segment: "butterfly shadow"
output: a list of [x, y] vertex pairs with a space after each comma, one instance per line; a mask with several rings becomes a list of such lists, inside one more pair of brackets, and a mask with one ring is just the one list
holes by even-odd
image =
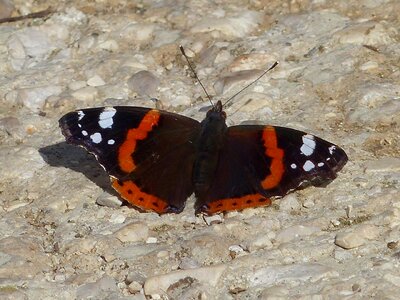
[[111, 188], [109, 177], [104, 170], [98, 163], [93, 155], [90, 154], [83, 148], [70, 145], [65, 142], [54, 144], [40, 148], [39, 152], [45, 162], [54, 167], [64, 167], [83, 174], [84, 175], [98, 186], [108, 193], [118, 196], [114, 189]]

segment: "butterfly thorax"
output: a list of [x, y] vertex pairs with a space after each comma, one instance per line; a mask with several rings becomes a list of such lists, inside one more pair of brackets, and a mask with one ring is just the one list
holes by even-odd
[[226, 139], [227, 128], [228, 128], [225, 122], [226, 118], [226, 115], [222, 108], [220, 100], [214, 107], [207, 112], [207, 116], [201, 123], [201, 131], [198, 138], [197, 149], [197, 158], [194, 165], [193, 174], [193, 182], [195, 186], [195, 191], [197, 195], [207, 193], [210, 186], [213, 180], [213, 176], [217, 167], [220, 155], [220, 151], [224, 144]]

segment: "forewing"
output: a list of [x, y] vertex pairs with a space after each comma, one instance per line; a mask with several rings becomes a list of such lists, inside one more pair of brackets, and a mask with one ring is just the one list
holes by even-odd
[[123, 198], [132, 204], [146, 210], [151, 210], [161, 213], [182, 211], [187, 198], [193, 191], [191, 176], [195, 155], [195, 143], [200, 127], [199, 122], [190, 118], [168, 112], [138, 107], [103, 107], [86, 109], [68, 113], [60, 119], [59, 124], [67, 142], [82, 146], [95, 155], [97, 159], [111, 177], [112, 185]]

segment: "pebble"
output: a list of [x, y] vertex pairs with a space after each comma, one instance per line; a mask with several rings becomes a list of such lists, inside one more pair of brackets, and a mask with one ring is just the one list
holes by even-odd
[[290, 286], [291, 283], [310, 281], [312, 282], [316, 282], [320, 280], [327, 280], [338, 277], [339, 273], [333, 269], [329, 267], [319, 264], [312, 263], [310, 264], [298, 264], [286, 265], [270, 266], [261, 268], [254, 271], [248, 275], [250, 287], [261, 285], [270, 285], [282, 283], [288, 284]]
[[49, 37], [45, 32], [33, 27], [27, 27], [14, 33], [8, 41], [7, 44], [8, 50], [10, 54], [11, 64], [13, 68], [17, 71], [22, 69], [28, 66], [32, 66], [46, 59], [51, 53], [57, 49], [56, 45], [51, 41]]
[[259, 298], [257, 299], [262, 300], [281, 300], [289, 298], [289, 290], [283, 286], [281, 286], [277, 285], [279, 286], [274, 286], [264, 289], [261, 293]]
[[[115, 281], [112, 277], [105, 275], [99, 279], [95, 282], [91, 283], [88, 283], [78, 287], [76, 291], [76, 296], [78, 299], [95, 298], [103, 298], [104, 300], [104, 297], [107, 293], [112, 292], [117, 290], [117, 286]], [[110, 296], [112, 295], [107, 294]]]
[[229, 72], [236, 72], [245, 70], [260, 69], [266, 70], [272, 64], [277, 61], [276, 57], [268, 53], [248, 53], [250, 54], [245, 54], [235, 57], [232, 63], [228, 67]]
[[335, 238], [335, 243], [336, 245], [345, 249], [350, 249], [360, 247], [366, 243], [370, 240], [375, 240], [379, 235], [379, 230], [376, 226], [370, 225], [361, 225], [357, 227], [348, 231], [338, 233]]
[[253, 81], [259, 76], [261, 75], [262, 71], [258, 70], [245, 70], [231, 73], [218, 79], [213, 86], [215, 91], [217, 95], [221, 95], [226, 94], [230, 91], [235, 88], [239, 91], [241, 89], [239, 87], [243, 87]]
[[350, 26], [344, 29], [339, 31], [334, 34], [335, 37], [340, 43], [345, 44], [371, 45], [383, 45], [388, 44], [393, 42], [392, 34], [391, 30], [387, 29], [382, 23], [368, 21], [366, 22], [362, 22], [356, 25]]
[[108, 40], [101, 42], [99, 42], [97, 46], [100, 50], [104, 50], [112, 52], [116, 52], [119, 48], [118, 42], [114, 40], [110, 39], [112, 40]]
[[[0, 27], [0, 178], [0, 259], [1, 299], [49, 298], [60, 299], [145, 299], [144, 283], [155, 276], [166, 276], [169, 281], [153, 282], [152, 299], [243, 299], [274, 299], [377, 298], [398, 299], [400, 273], [395, 263], [399, 256], [400, 220], [398, 155], [400, 74], [396, 64], [399, 56], [397, 2], [385, 0], [355, 1], [338, 5], [338, 1], [290, 1], [277, 10], [272, 2], [261, 1], [218, 3], [202, 0], [171, 6], [165, 1], [148, 0], [133, 4], [112, 0], [68, 5], [45, 17], [4, 23]], [[350, 159], [334, 181], [325, 188], [308, 189], [276, 201], [273, 206], [220, 214], [215, 223], [194, 214], [194, 196], [187, 199], [185, 211], [178, 215], [141, 212], [123, 204], [118, 197], [102, 195], [100, 190], [109, 187], [108, 175], [85, 150], [66, 143], [58, 127], [58, 119], [68, 111], [79, 108], [109, 105], [125, 105], [163, 108], [201, 121], [210, 107], [179, 51], [178, 44], [183, 44], [201, 80], [216, 102], [220, 97], [222, 102], [251, 82], [276, 59], [281, 63], [260, 80], [241, 93], [224, 107], [229, 125], [249, 124], [287, 126], [313, 133], [344, 148]], [[50, 0], [34, 7], [28, 2], [14, 1], [13, 17], [52, 7], [60, 8], [57, 2]], [[363, 235], [362, 246], [348, 250], [334, 244], [335, 236], [340, 233]], [[138, 89], [129, 80], [139, 72], [147, 70], [152, 76], [148, 81], [139, 79]], [[215, 274], [213, 266], [225, 267], [214, 287], [209, 281]], [[203, 283], [196, 279], [196, 270], [207, 268]], [[373, 226], [367, 232], [357, 233], [357, 228], [364, 225]], [[23, 89], [40, 91], [19, 98]], [[140, 228], [122, 229], [132, 223], [140, 224]], [[49, 96], [39, 89], [55, 89]], [[161, 99], [154, 104], [150, 97]]]
[[223, 222], [223, 218], [218, 214], [214, 214], [216, 215], [207, 216], [209, 215], [203, 215], [203, 218], [207, 225], [209, 226], [215, 224], [219, 224]]
[[86, 83], [87, 83], [88, 86], [96, 87], [97, 86], [101, 86], [105, 85], [105, 83], [103, 79], [98, 75], [96, 75], [88, 79]]
[[262, 234], [254, 238], [249, 242], [247, 247], [250, 252], [252, 252], [256, 251], [260, 249], [269, 249], [273, 248], [273, 245], [269, 236], [265, 234]]
[[129, 43], [133, 43], [140, 45], [144, 45], [148, 43], [152, 39], [154, 35], [154, 31], [156, 28], [155, 24], [146, 24], [136, 23], [132, 24], [132, 23], [126, 26], [121, 30], [119, 34], [121, 38], [125, 40]]
[[89, 102], [93, 101], [97, 98], [98, 94], [98, 92], [96, 88], [91, 86], [88, 86], [81, 88], [73, 92], [72, 93], [71, 95], [75, 98], [82, 101]]
[[121, 200], [116, 196], [110, 194], [106, 192], [103, 192], [100, 196], [96, 198], [96, 203], [101, 206], [104, 206], [112, 208], [117, 208], [121, 206], [123, 202], [122, 200]]
[[140, 282], [133, 281], [128, 285], [128, 289], [130, 293], [135, 294], [139, 293], [142, 289], [142, 284], [138, 283]]
[[244, 254], [244, 249], [239, 245], [232, 245], [228, 247], [230, 254], [230, 256], [233, 258], [237, 257]]
[[179, 269], [185, 270], [188, 269], [193, 269], [200, 268], [200, 264], [196, 261], [193, 259], [189, 257], [183, 257], [179, 265]]
[[28, 88], [22, 88], [17, 91], [17, 100], [16, 98], [17, 103], [26, 107], [31, 110], [36, 112], [40, 110], [44, 107], [46, 100], [51, 96], [60, 94], [62, 91], [62, 86], [56, 86], [50, 85], [48, 86], [44, 86]]
[[153, 244], [158, 242], [158, 239], [155, 237], [148, 237], [146, 241], [147, 244]]
[[222, 275], [226, 269], [226, 265], [215, 265], [213, 266], [175, 271], [162, 275], [158, 275], [151, 277], [147, 278], [144, 285], [144, 289], [145, 295], [149, 295], [148, 296], [156, 294], [161, 295], [165, 295], [165, 291], [173, 284], [185, 278], [189, 277], [207, 285], [213, 286], [217, 285]]
[[84, 81], [73, 81], [68, 84], [68, 88], [74, 91], [78, 90], [87, 86], [87, 83]]
[[149, 233], [149, 230], [146, 224], [145, 224], [137, 222], [135, 223], [130, 223], [126, 225], [125, 225], [114, 233], [117, 239], [124, 243], [127, 242], [135, 242], [146, 241], [148, 237]]
[[126, 218], [126, 216], [118, 212], [114, 213], [110, 216], [109, 222], [113, 223], [114, 224], [121, 224], [125, 222]]
[[375, 69], [379, 67], [379, 64], [377, 62], [373, 61], [369, 61], [365, 63], [360, 66], [360, 70], [365, 71], [367, 71]]
[[281, 199], [279, 203], [279, 206], [280, 210], [285, 211], [292, 211], [299, 210], [301, 207], [301, 205], [298, 200], [295, 194], [289, 194]]
[[144, 70], [143, 70], [136, 73], [129, 78], [127, 82], [129, 89], [139, 94], [139, 95], [154, 96], [158, 87], [160, 83], [160, 80], [152, 73], [148, 71]]
[[301, 238], [312, 235], [321, 231], [321, 229], [317, 227], [309, 226], [297, 225], [295, 225], [284, 229], [277, 233], [275, 240], [279, 243], [285, 243]]
[[231, 17], [225, 17], [217, 18], [210, 16], [205, 17], [194, 25], [190, 30], [193, 33], [197, 33], [212, 32], [217, 31], [229, 38], [238, 38], [243, 37], [247, 35], [252, 31], [256, 29], [262, 21], [262, 14], [258, 12], [252, 11], [243, 11], [243, 12]]

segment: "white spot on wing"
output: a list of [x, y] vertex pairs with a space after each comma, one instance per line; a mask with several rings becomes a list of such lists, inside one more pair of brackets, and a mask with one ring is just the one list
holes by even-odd
[[312, 155], [315, 149], [316, 143], [313, 135], [307, 134], [302, 137], [303, 144], [300, 149], [301, 153], [305, 155], [306, 156], [308, 156]]
[[83, 111], [79, 111], [77, 112], [78, 116], [78, 121], [82, 120], [82, 119], [85, 115]]
[[330, 146], [328, 149], [330, 154], [332, 155], [334, 151], [335, 149], [336, 151], [336, 146], [334, 145]]
[[115, 140], [111, 139], [106, 142], [110, 145], [113, 145], [115, 142]]
[[98, 133], [95, 133], [91, 135], [90, 136], [90, 140], [91, 138], [92, 142], [97, 144], [101, 142], [102, 141], [102, 137], [100, 133], [96, 132]]
[[313, 163], [309, 160], [308, 160], [304, 163], [303, 168], [306, 172], [308, 172], [314, 168], [315, 167], [314, 163]]
[[113, 124], [113, 116], [115, 115], [116, 111], [116, 109], [112, 107], [107, 107], [105, 108], [104, 108], [103, 112], [100, 113], [98, 123], [100, 127], [104, 129], [107, 128], [111, 128]]
[[83, 130], [81, 131], [83, 132], [81, 132], [83, 136], [87, 136], [88, 135], [87, 131]]
[[293, 163], [292, 162], [291, 167], [292, 169], [296, 169], [297, 167], [297, 165]]
[[317, 165], [319, 166], [317, 167], [321, 167], [325, 165], [324, 164], [323, 162], [319, 162]]

